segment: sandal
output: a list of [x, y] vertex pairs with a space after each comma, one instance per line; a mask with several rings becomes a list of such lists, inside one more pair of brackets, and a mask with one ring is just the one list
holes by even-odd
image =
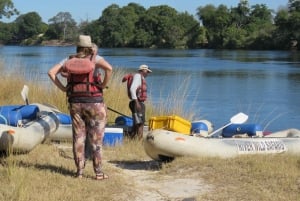
[[79, 179], [83, 178], [83, 172], [84, 171], [81, 170], [77, 171], [77, 172], [75, 177]]
[[105, 174], [103, 172], [101, 173], [96, 174], [96, 175], [95, 179], [98, 180], [102, 180], [110, 178], [109, 177], [109, 176]]

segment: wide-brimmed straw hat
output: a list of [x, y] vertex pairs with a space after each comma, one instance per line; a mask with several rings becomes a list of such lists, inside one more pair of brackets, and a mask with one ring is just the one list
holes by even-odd
[[147, 65], [143, 64], [142, 66], [141, 64], [138, 70], [140, 71], [143, 70], [147, 70], [150, 74], [152, 71]]
[[79, 40], [77, 44], [78, 47], [87, 47], [91, 48], [92, 46], [91, 37], [88, 35], [79, 35]]

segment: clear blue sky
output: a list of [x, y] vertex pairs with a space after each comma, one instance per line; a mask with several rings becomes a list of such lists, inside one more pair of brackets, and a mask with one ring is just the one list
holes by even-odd
[[[122, 7], [126, 5], [131, 2], [137, 3], [146, 8], [147, 9], [152, 6], [163, 5], [167, 5], [176, 9], [177, 11], [182, 12], [186, 11], [194, 16], [196, 13], [196, 9], [201, 6], [212, 4], [216, 6], [223, 4], [229, 7], [236, 7], [241, 0], [225, 0], [221, 1], [213, 0], [208, 1], [206, 0], [142, 0], [137, 1], [123, 0], [117, 0], [113, 1], [105, 0], [53, 0], [49, 1], [39, 0], [12, 0], [16, 8], [23, 14], [34, 11], [38, 13], [42, 18], [43, 22], [48, 23], [48, 20], [56, 15], [60, 12], [69, 12], [72, 16], [75, 21], [79, 22], [83, 20], [94, 20], [99, 18], [102, 14], [103, 9], [114, 3]], [[287, 6], [288, 0], [248, 0], [250, 6], [257, 4], [265, 4], [269, 8], [275, 11], [281, 6]], [[12, 22], [15, 18], [6, 19], [4, 18], [1, 20], [5, 22]]]

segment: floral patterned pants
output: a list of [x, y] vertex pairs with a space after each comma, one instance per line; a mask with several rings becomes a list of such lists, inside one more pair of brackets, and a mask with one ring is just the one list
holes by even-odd
[[104, 103], [70, 103], [69, 107], [70, 113], [72, 119], [73, 141], [73, 151], [75, 164], [77, 168], [77, 174], [82, 174], [85, 166], [85, 150], [86, 140], [88, 140], [92, 148], [93, 167], [96, 174], [101, 173], [102, 159], [102, 146], [104, 135], [105, 127], [107, 120], [107, 109]]

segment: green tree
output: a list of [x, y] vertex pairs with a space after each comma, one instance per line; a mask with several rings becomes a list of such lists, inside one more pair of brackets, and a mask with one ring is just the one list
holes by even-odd
[[138, 33], [144, 33], [144, 37], [148, 39], [148, 43], [149, 47], [166, 48], [176, 48], [177, 45], [182, 46], [180, 40], [182, 40], [185, 33], [185, 30], [179, 24], [179, 13], [175, 9], [165, 5], [157, 6], [151, 7], [147, 10], [145, 14], [138, 23], [138, 29], [143, 29]]
[[[112, 4], [104, 10], [101, 17], [96, 21], [84, 28], [85, 32], [93, 33], [92, 37], [98, 42], [100, 41], [102, 46], [107, 47], [139, 47], [146, 48], [150, 47], [167, 48], [177, 48], [196, 47], [204, 40], [198, 35], [204, 33], [200, 26], [199, 22], [187, 13], [178, 13], [175, 9], [165, 5], [151, 7], [147, 10], [138, 4], [134, 3], [131, 3], [121, 8], [117, 4]], [[92, 30], [93, 26], [97, 32]], [[98, 39], [97, 36], [101, 36], [101, 39]]]
[[186, 12], [182, 13], [178, 14], [176, 25], [182, 29], [182, 33], [180, 36], [178, 33], [176, 38], [174, 38], [174, 46], [177, 48], [181, 47], [184, 48], [195, 48], [202, 47], [206, 42], [206, 38], [205, 31], [204, 29], [200, 27], [200, 22], [194, 18], [195, 17], [191, 15]]
[[6, 23], [0, 22], [0, 44], [6, 44], [12, 41], [14, 36], [14, 24], [12, 23]]
[[90, 22], [84, 21], [80, 23], [78, 29], [79, 27], [79, 33], [84, 33], [82, 34], [90, 35], [92, 38], [93, 42], [99, 46], [102, 46], [102, 38], [103, 38], [102, 34], [103, 30], [103, 26], [99, 23], [99, 20], [94, 20]]
[[215, 6], [208, 4], [210, 5], [208, 5], [204, 7], [200, 7], [196, 10], [198, 10], [197, 14], [199, 18], [202, 22], [204, 26], [207, 30], [207, 37], [209, 45], [209, 47], [214, 48], [220, 48], [224, 47], [224, 42], [230, 40], [228, 39], [223, 40], [226, 35], [227, 37], [226, 31], [232, 24], [232, 17], [230, 11], [226, 6], [221, 4], [221, 5], [216, 8]]
[[242, 28], [249, 22], [250, 9], [249, 5], [248, 0], [240, 0], [240, 3], [239, 1], [238, 6], [231, 9], [231, 13], [233, 20], [233, 21], [237, 27]]
[[289, 0], [289, 10], [290, 14], [289, 19], [289, 30], [291, 31], [290, 36], [290, 43], [295, 43], [290, 45], [295, 46], [299, 47], [298, 43], [300, 42], [300, 1], [298, 0]]
[[272, 10], [268, 9], [265, 4], [257, 4], [251, 7], [250, 8], [247, 0], [241, 0], [236, 7], [233, 7], [229, 9], [225, 6], [221, 5], [217, 8], [212, 5], [206, 5], [208, 6], [198, 8], [198, 16], [207, 30], [209, 47], [214, 48], [241, 49], [267, 49], [273, 47], [273, 41], [272, 39], [275, 28], [273, 24]]
[[278, 11], [276, 15], [274, 20], [276, 27], [276, 29], [273, 37], [274, 41], [274, 45], [279, 49], [281, 48], [286, 49], [288, 48], [287, 43], [288, 45], [290, 40], [291, 34], [289, 28], [289, 14], [288, 10], [283, 9], [279, 11]]
[[273, 48], [274, 44], [273, 43], [273, 39], [272, 39], [275, 28], [272, 15], [273, 11], [267, 8], [268, 7], [264, 4], [257, 4], [253, 6], [252, 5], [249, 17], [249, 21], [245, 28], [247, 32], [247, 40], [245, 46], [246, 48], [255, 49], [268, 49]]
[[296, 11], [299, 12], [300, 10], [300, 1], [298, 0], [289, 0], [288, 3], [289, 11], [292, 12]]
[[300, 40], [300, 13], [300, 9], [299, 11], [295, 11], [291, 13], [289, 20], [290, 27], [291, 33], [291, 37], [298, 40], [299, 38]]
[[103, 28], [102, 32], [101, 33], [102, 42], [101, 46], [108, 47], [120, 47], [122, 43], [122, 40], [119, 32], [118, 32], [120, 24], [119, 22], [120, 8], [117, 4], [113, 4], [103, 10], [102, 15], [99, 19], [99, 23]]
[[288, 9], [282, 9], [278, 11], [275, 17], [275, 21], [276, 29], [274, 36], [275, 47], [279, 49], [284, 49], [297, 48], [299, 47], [300, 35], [299, 33], [300, 29], [300, 2], [297, 0], [289, 0], [288, 5]]
[[245, 48], [246, 35], [247, 35], [246, 31], [245, 30], [235, 26], [231, 26], [227, 28], [226, 29], [222, 34], [223, 38], [223, 47], [221, 48], [232, 49], [241, 49]]
[[122, 22], [121, 33], [122, 31], [123, 45], [126, 46], [135, 46], [134, 42], [135, 40], [136, 29], [136, 25], [139, 20], [140, 16], [144, 15], [146, 10], [145, 9], [145, 8], [135, 3], [131, 3], [121, 9], [120, 15], [122, 16], [120, 20], [120, 22]]
[[32, 39], [36, 38], [39, 34], [43, 33], [44, 29], [44, 23], [43, 23], [41, 18], [38, 13], [34, 12], [29, 12], [29, 13], [21, 15], [13, 22], [16, 24], [15, 37], [16, 41], [21, 42], [26, 39]]
[[138, 23], [139, 17], [145, 12], [145, 8], [135, 3], [131, 3], [121, 8], [117, 4], [113, 4], [108, 7], [103, 11], [102, 15], [99, 19], [99, 24], [101, 28], [102, 45], [106, 47], [126, 47], [133, 46], [135, 38], [136, 26], [137, 21]]
[[58, 39], [64, 41], [73, 41], [77, 34], [77, 28], [75, 20], [73, 19], [71, 14], [68, 12], [59, 12], [57, 15], [48, 20], [49, 24], [49, 28], [47, 32], [46, 33], [46, 37], [48, 37], [50, 39]]
[[0, 0], [0, 18], [1, 20], [4, 16], [5, 17], [9, 18], [14, 15], [18, 15], [19, 13], [19, 12], [14, 6], [13, 2], [10, 0]]
[[248, 45], [246, 44], [247, 36], [248, 32], [246, 30], [248, 23], [249, 25], [250, 19], [250, 9], [249, 4], [247, 0], [240, 0], [240, 1], [236, 7], [231, 8], [230, 13], [232, 21], [231, 22], [231, 26], [227, 29], [224, 31], [223, 36], [227, 36], [223, 38], [223, 48], [238, 49], [244, 49]]

